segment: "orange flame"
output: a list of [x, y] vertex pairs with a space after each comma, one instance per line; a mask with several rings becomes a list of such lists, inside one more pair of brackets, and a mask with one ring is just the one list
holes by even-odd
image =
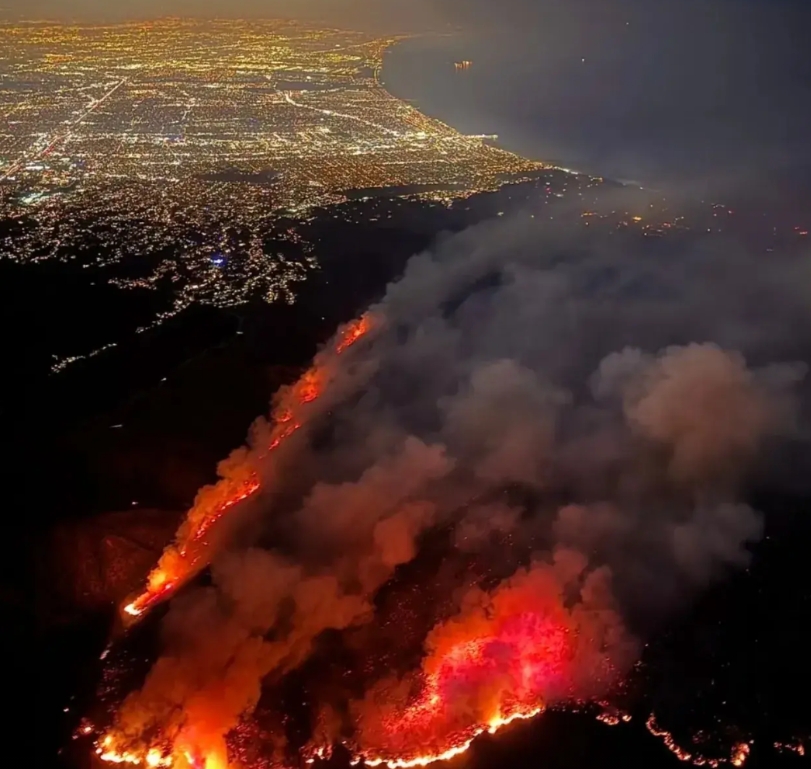
[[172, 757], [155, 748], [150, 749], [142, 755], [124, 750], [119, 750], [114, 747], [112, 735], [106, 735], [96, 749], [96, 753], [102, 761], [117, 764], [144, 765], [153, 769], [170, 767], [174, 764]]
[[370, 315], [366, 314], [348, 324], [343, 331], [336, 347], [337, 354], [341, 354], [365, 335], [372, 329], [374, 322]]
[[114, 738], [108, 734], [98, 744], [95, 751], [99, 759], [107, 763], [143, 767], [147, 769], [169, 769], [173, 767], [193, 769], [228, 769], [228, 764], [224, 759], [216, 755], [200, 756], [187, 749], [178, 750], [176, 755], [171, 754], [164, 750], [152, 747], [139, 753], [127, 750], [119, 749], [114, 746]]
[[646, 721], [646, 728], [653, 735], [662, 739], [665, 746], [681, 761], [691, 763], [696, 766], [708, 766], [715, 769], [727, 764], [737, 767], [743, 767], [750, 755], [750, 745], [746, 742], [741, 742], [734, 745], [729, 758], [709, 758], [692, 753], [680, 747], [676, 742], [672, 734], [658, 725], [653, 712]]
[[801, 740], [796, 740], [796, 741], [787, 743], [785, 742], [775, 742], [773, 745], [774, 749], [779, 752], [790, 752], [800, 756], [805, 756], [805, 747]]
[[[397, 714], [369, 709], [370, 719], [364, 728], [363, 741], [372, 740], [373, 748], [358, 750], [355, 763], [362, 761], [369, 767], [387, 766], [391, 769], [410, 769], [452, 759], [466, 752], [477, 738], [486, 732], [494, 734], [515, 721], [531, 719], [543, 712], [547, 693], [568, 680], [573, 650], [573, 637], [561, 614], [527, 610], [502, 615], [490, 621], [476, 622], [466, 626], [463, 622], [450, 623], [452, 643], [445, 644], [435, 635], [435, 654], [423, 663], [424, 686], [419, 696]], [[467, 705], [457, 708], [459, 696]], [[457, 634], [462, 627], [464, 635], [460, 640]]]
[[[377, 757], [363, 753], [357, 754], [350, 762], [353, 767], [363, 762], [368, 767], [386, 766], [390, 769], [414, 769], [427, 766], [434, 763], [448, 761], [467, 752], [478, 737], [485, 733], [494, 734], [516, 721], [532, 719], [544, 711], [542, 705], [530, 709], [517, 710], [506, 716], [496, 715], [486, 724], [476, 728], [461, 742], [441, 752], [424, 754], [409, 758], [393, 757], [389, 758]], [[125, 751], [119, 752], [109, 746], [113, 739], [108, 736], [95, 751], [100, 759], [108, 763], [144, 766], [154, 769], [167, 769], [174, 765], [174, 759], [154, 748], [141, 755]], [[210, 760], [197, 761], [190, 752], [184, 751], [183, 758], [188, 766], [194, 768], [201, 765], [207, 769], [226, 769], [217, 762], [217, 767], [209, 766]], [[331, 752], [329, 748], [316, 748], [306, 763], [310, 764], [329, 758]]]
[[[155, 606], [167, 599], [185, 582], [205, 565], [205, 556], [200, 552], [206, 544], [205, 538], [209, 531], [240, 503], [254, 496], [262, 488], [260, 479], [255, 469], [247, 468], [247, 473], [243, 473], [237, 480], [230, 478], [223, 479], [217, 486], [219, 502], [207, 510], [200, 509], [204, 502], [192, 508], [178, 532], [175, 543], [165, 550], [158, 564], [149, 575], [144, 591], [122, 608], [130, 622], [141, 617]], [[269, 443], [262, 457], [275, 450], [303, 425], [296, 416], [305, 405], [317, 400], [328, 380], [327, 363], [317, 363], [300, 378], [274, 410], [273, 417], [274, 426]], [[333, 350], [336, 355], [341, 355], [371, 330], [375, 323], [371, 316], [365, 315], [344, 327], [339, 334]]]
[[[385, 723], [384, 747], [354, 749], [352, 763], [392, 769], [415, 769], [463, 755], [483, 733], [495, 734], [515, 721], [532, 719], [544, 711], [543, 685], [565, 678], [572, 650], [570, 629], [557, 613], [545, 611], [512, 614], [445, 650], [426, 670], [425, 685], [421, 695], [396, 717]], [[237, 504], [257, 493], [262, 486], [258, 473], [248, 466], [235, 483], [233, 477], [222, 481], [216, 504], [206, 511], [192, 510], [174, 545], [166, 550], [157, 568], [150, 575], [145, 592], [124, 608], [125, 613], [138, 617], [171, 594], [203, 564], [204, 556], [198, 547], [209, 530]], [[207, 755], [186, 744], [148, 745], [136, 752], [130, 745], [118, 746], [112, 732], [100, 742], [96, 752], [104, 762], [160, 769], [227, 769], [226, 757]], [[328, 366], [334, 359], [327, 357], [317, 361], [284, 395], [273, 414], [273, 428], [263, 456], [275, 450], [304, 424], [307, 415], [303, 407], [316, 400], [330, 381]], [[449, 695], [461, 681], [476, 686], [491, 675], [495, 659], [510, 649], [508, 679], [513, 683], [462, 726], [449, 717]], [[374, 323], [366, 315], [344, 328], [331, 352], [339, 356], [370, 331]], [[329, 755], [329, 748], [311, 750], [309, 763]]]
[[538, 706], [523, 710], [518, 710], [506, 716], [499, 715], [492, 718], [487, 724], [475, 728], [465, 740], [441, 752], [419, 755], [409, 758], [385, 758], [362, 755], [352, 760], [352, 765], [356, 765], [363, 761], [365, 765], [370, 767], [387, 766], [391, 769], [413, 769], [417, 767], [424, 767], [433, 763], [447, 761], [466, 753], [478, 737], [485, 733], [494, 734], [515, 721], [531, 719], [543, 712], [543, 706]]

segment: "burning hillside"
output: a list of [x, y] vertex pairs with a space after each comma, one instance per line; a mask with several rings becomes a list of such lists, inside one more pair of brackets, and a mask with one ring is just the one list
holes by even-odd
[[[125, 606], [125, 613], [136, 618], [171, 596], [162, 625], [163, 650], [138, 688], [123, 699], [96, 750], [104, 762], [187, 769], [288, 765], [325, 758], [341, 743], [359, 763], [405, 769], [460, 755], [477, 736], [556, 708], [605, 700], [634, 663], [645, 634], [710, 582], [747, 563], [747, 546], [761, 535], [762, 517], [747, 504], [746, 483], [752, 472], [770, 473], [764, 450], [792, 442], [799, 433], [805, 339], [795, 340], [806, 299], [784, 278], [808, 267], [773, 263], [774, 274], [757, 286], [779, 309], [766, 328], [744, 308], [751, 294], [755, 271], [723, 269], [727, 262], [699, 253], [641, 263], [589, 243], [563, 260], [558, 232], [501, 223], [461, 234], [431, 253], [416, 256], [379, 305], [339, 332], [298, 382], [278, 394], [270, 420], [255, 423], [247, 443], [220, 466], [221, 482], [203, 491], [141, 593]], [[297, 721], [283, 707], [282, 689], [295, 678], [305, 715]], [[190, 579], [208, 565], [211, 578], [201, 585]]]
[[494, 733], [514, 721], [529, 719], [541, 713], [547, 705], [604, 694], [631, 660], [634, 647], [612, 605], [608, 573], [602, 570], [588, 572], [586, 561], [576, 552], [556, 551], [553, 563], [536, 563], [497, 586], [490, 595], [476, 589], [461, 598], [465, 611], [432, 629], [426, 641], [427, 654], [418, 677], [417, 696], [402, 698], [403, 682], [384, 680], [376, 684], [364, 700], [350, 706], [359, 725], [356, 752], [369, 767], [384, 764], [405, 769], [447, 759], [466, 751], [475, 737], [486, 731]]
[[167, 548], [150, 574], [144, 590], [122, 608], [126, 616], [137, 619], [156, 605], [169, 598], [181, 586], [206, 566], [210, 543], [208, 539], [210, 530], [225, 518], [234, 508], [260, 491], [261, 481], [259, 472], [253, 465], [264, 460], [300, 428], [312, 409], [307, 406], [318, 398], [334, 373], [336, 362], [334, 358], [347, 350], [372, 328], [372, 320], [367, 315], [344, 328], [335, 342], [332, 354], [322, 353], [311, 368], [292, 387], [283, 389], [271, 418], [272, 425], [265, 449], [256, 456], [248, 456], [244, 450], [238, 450], [218, 468], [221, 479], [216, 485], [202, 489], [176, 535], [175, 542]]

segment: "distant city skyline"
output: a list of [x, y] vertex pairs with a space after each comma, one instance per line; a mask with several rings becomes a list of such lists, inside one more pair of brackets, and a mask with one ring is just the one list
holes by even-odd
[[[144, 223], [127, 242], [141, 253], [152, 253], [168, 244], [184, 244], [177, 272], [165, 258], [155, 272], [116, 284], [121, 288], [150, 291], [170, 279], [178, 294], [175, 305], [138, 329], [138, 334], [157, 326], [191, 305], [238, 306], [261, 294], [268, 302], [293, 297], [291, 285], [303, 279], [307, 268], [277, 257], [280, 236], [271, 234], [282, 216], [307, 218], [312, 210], [338, 205], [376, 190], [448, 205], [453, 200], [500, 188], [503, 184], [534, 180], [547, 167], [490, 145], [486, 136], [466, 136], [391, 95], [378, 80], [385, 52], [400, 39], [282, 21], [196, 21], [169, 19], [148, 24], [77, 26], [39, 24], [0, 28], [0, 115], [9, 118], [0, 137], [0, 215], [35, 217], [40, 224], [5, 244], [14, 261], [62, 257], [87, 234], [78, 221], [101, 223], [99, 265], [123, 260], [122, 235], [133, 216]], [[301, 236], [286, 229], [285, 248], [307, 249]], [[74, 355], [53, 362], [55, 374], [81, 358]]]
[[229, 2], [223, 0], [136, 0], [115, 4], [99, 0], [4, 0], [0, 6], [0, 19], [8, 21], [29, 20], [42, 20], [92, 22], [110, 22], [171, 16], [190, 17], [260, 17], [264, 18], [285, 17], [320, 19], [343, 25], [378, 26], [418, 24], [424, 26], [441, 20], [441, 3], [422, 0], [236, 0]]
[[642, 21], [674, 13], [703, 16], [709, 14], [735, 22], [751, 11], [776, 12], [804, 12], [810, 7], [806, 0], [660, 0], [656, 4], [638, 0], [557, 0], [481, 0], [124, 0], [115, 4], [102, 0], [0, 0], [0, 22], [47, 20], [64, 22], [103, 23], [173, 17], [200, 18], [289, 18], [327, 22], [335, 26], [387, 32], [443, 29], [450, 26], [506, 27], [522, 34], [541, 31], [550, 23], [563, 18], [586, 30], [593, 26], [602, 27], [604, 18], [615, 16]]

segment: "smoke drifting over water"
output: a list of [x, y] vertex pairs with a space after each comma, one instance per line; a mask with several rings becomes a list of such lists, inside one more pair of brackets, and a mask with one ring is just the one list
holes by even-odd
[[[145, 756], [150, 747], [180, 766], [226, 765], [225, 735], [258, 705], [263, 689], [307, 661], [324, 630], [342, 631], [358, 669], [350, 671], [353, 683], [317, 705], [316, 749], [342, 739], [367, 760], [398, 759], [401, 766], [456, 749], [480, 731], [553, 705], [604, 696], [633, 663], [645, 633], [707, 583], [747, 563], [747, 545], [760, 538], [762, 517], [746, 503], [748, 483], [771, 472], [769, 452], [786, 444], [804, 445], [802, 397], [809, 338], [808, 262], [767, 260], [728, 243], [638, 255], [635, 238], [584, 235], [523, 219], [486, 224], [446, 239], [413, 260], [372, 313], [374, 329], [340, 358], [337, 393], [271, 468], [257, 467], [275, 493], [253, 501], [261, 524], [251, 542], [216, 556], [210, 586], [193, 588], [175, 599], [164, 622], [165, 650], [141, 689], [125, 700], [105, 747]], [[387, 590], [413, 622], [391, 636], [392, 613], [381, 596]], [[262, 426], [254, 431], [256, 446], [267, 446]], [[388, 663], [375, 663], [385, 645]]]

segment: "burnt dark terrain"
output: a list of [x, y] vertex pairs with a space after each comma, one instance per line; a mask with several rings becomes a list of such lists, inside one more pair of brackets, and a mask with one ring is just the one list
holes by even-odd
[[[98, 658], [116, 628], [116, 605], [149, 570], [200, 486], [213, 480], [216, 463], [243, 440], [251, 420], [267, 411], [272, 393], [299, 373], [339, 323], [351, 319], [380, 296], [411, 255], [428, 247], [437, 237], [498, 214], [559, 211], [583, 227], [581, 209], [574, 213], [549, 195], [556, 178], [467, 199], [451, 206], [383, 198], [357, 201], [315, 217], [308, 226], [319, 253], [320, 267], [300, 288], [295, 305], [268, 305], [258, 301], [230, 311], [194, 307], [154, 332], [56, 376], [46, 376], [49, 357], [62, 338], [93, 337], [95, 324], [126, 328], [150, 310], [151, 297], [126, 296], [112, 287], [91, 285], [79, 272], [64, 266], [0, 264], [0, 303], [4, 316], [3, 357], [6, 362], [2, 404], [7, 551], [2, 574], [4, 613], [14, 646], [37, 676], [35, 721], [44, 737], [35, 744], [37, 766], [89, 766], [87, 744], [70, 740], [99, 682]], [[552, 713], [497, 738], [483, 738], [469, 754], [471, 767], [515, 766], [586, 767], [634, 761], [648, 767], [680, 766], [680, 761], [644, 728], [651, 712], [686, 751], [726, 759], [732, 743], [753, 740], [747, 766], [801, 766], [799, 754], [774, 747], [809, 739], [811, 674], [804, 658], [811, 638], [807, 625], [811, 593], [806, 577], [811, 501], [802, 495], [777, 495], [768, 488], [752, 488], [752, 497], [768, 523], [749, 569], [731, 576], [657, 631], [616, 702], [633, 719], [610, 728], [594, 719], [597, 711]], [[719, 213], [709, 204], [696, 204], [686, 232], [639, 234], [652, 255], [676, 248], [718, 223]], [[723, 222], [738, 237], [763, 238], [765, 247], [796, 247], [793, 222], [777, 231], [739, 213], [734, 221], [724, 212]], [[157, 635], [158, 613], [138, 629], [129, 653], [147, 657]], [[346, 757], [336, 754], [331, 763], [346, 766]], [[607, 218], [606, 231], [621, 226]]]

